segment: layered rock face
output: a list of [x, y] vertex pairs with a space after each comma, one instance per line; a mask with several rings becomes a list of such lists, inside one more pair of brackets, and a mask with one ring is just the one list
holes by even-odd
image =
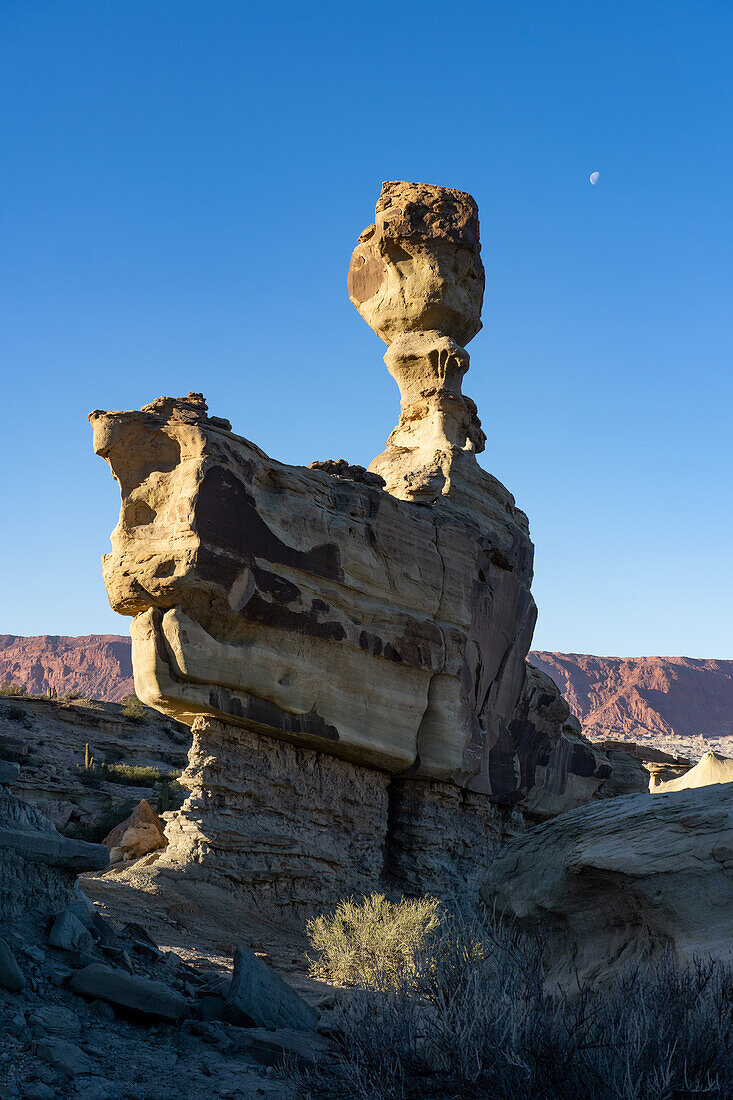
[[[510, 810], [526, 807], [540, 816], [612, 791], [612, 761], [583, 740], [553, 682], [525, 666], [536, 614], [530, 590], [533, 551], [526, 519], [507, 490], [477, 465], [476, 454], [485, 443], [474, 404], [460, 392], [469, 357], [463, 346], [479, 330], [483, 282], [476, 204], [463, 192], [417, 184], [384, 184], [373, 225], [361, 234], [349, 271], [349, 294], [362, 315], [389, 346], [385, 359], [401, 390], [401, 417], [384, 450], [365, 472], [342, 461], [305, 468], [279, 464], [208, 411], [202, 395], [160, 399], [136, 412], [91, 414], [96, 452], [107, 460], [121, 489], [123, 508], [102, 568], [113, 608], [131, 617], [136, 692], [144, 702], [192, 725], [215, 760], [228, 736], [235, 743], [223, 782], [197, 764], [196, 743], [187, 778], [193, 793], [182, 815], [189, 821], [207, 816], [212, 783], [239, 820], [239, 778], [255, 765], [254, 738], [267, 738], [402, 779], [390, 788], [390, 811], [375, 834], [375, 850], [386, 844], [388, 866], [405, 862], [405, 844], [390, 846], [388, 819], [405, 817], [405, 801], [439, 817], [445, 800], [435, 783], [484, 797], [480, 819]], [[290, 755], [291, 792], [306, 758]], [[426, 784], [417, 803], [404, 778]], [[264, 787], [276, 798], [280, 779], [268, 774]], [[222, 733], [221, 725], [245, 729], [249, 736]], [[315, 785], [327, 809], [329, 784]]]
[[94, 635], [78, 637], [54, 636], [25, 637], [10, 635], [0, 635], [0, 682], [18, 685], [30, 694], [41, 694], [54, 687], [58, 696], [68, 692], [79, 692], [84, 696], [102, 700], [118, 701], [133, 691], [132, 665], [128, 639], [112, 635]]
[[529, 660], [552, 677], [560, 687], [573, 712], [581, 721], [584, 733], [592, 738], [623, 738], [642, 740], [663, 749], [669, 745], [673, 751], [684, 751], [685, 740], [699, 737], [708, 742], [733, 737], [733, 661], [679, 657], [654, 657], [624, 658], [542, 652], [530, 652]]
[[59, 834], [51, 822], [32, 807], [20, 802], [10, 791], [17, 781], [19, 769], [17, 765], [0, 761], [0, 920], [6, 925], [20, 922], [41, 928], [52, 914], [78, 899], [76, 880], [80, 872], [104, 869], [109, 861], [108, 851], [103, 846], [70, 839]]
[[670, 948], [682, 962], [709, 955], [729, 962], [733, 956], [733, 786], [729, 784], [651, 797], [637, 795], [577, 808], [511, 841], [493, 861], [480, 892], [486, 904], [527, 930], [546, 933], [554, 975], [558, 983], [574, 987], [577, 980], [608, 979], [621, 964], [649, 961]]

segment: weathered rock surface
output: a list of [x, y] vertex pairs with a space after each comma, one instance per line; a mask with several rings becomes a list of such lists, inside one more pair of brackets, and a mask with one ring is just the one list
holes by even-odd
[[75, 881], [79, 872], [104, 869], [109, 863], [108, 851], [103, 846], [70, 839], [59, 834], [51, 822], [31, 807], [19, 801], [7, 786], [0, 789], [0, 920], [10, 923], [21, 919], [39, 927], [52, 916], [76, 901]]
[[124, 970], [94, 962], [78, 972], [72, 979], [70, 985], [71, 990], [81, 996], [102, 1000], [114, 1006], [148, 1019], [159, 1019], [175, 1023], [179, 1022], [187, 1010], [186, 1000], [164, 983], [133, 975]]
[[200, 718], [193, 725], [193, 743], [189, 766], [180, 781], [191, 790], [182, 808], [166, 827], [169, 845], [155, 865], [158, 871], [184, 872], [191, 880], [206, 879], [233, 887], [250, 898], [254, 911], [308, 913], [344, 894], [369, 892], [382, 873], [388, 814], [388, 775], [374, 768], [357, 767], [334, 756], [281, 742], [231, 724]]
[[[160, 862], [216, 863], [217, 870], [243, 883], [248, 875], [272, 882], [273, 870], [299, 854], [301, 831], [312, 856], [302, 868], [314, 883], [323, 863], [312, 842], [324, 834], [322, 805], [334, 806], [319, 777], [311, 804], [319, 811], [289, 836], [274, 831], [282, 855], [273, 861], [271, 839], [249, 847], [240, 814], [252, 797], [252, 775], [263, 770], [258, 736], [269, 740], [263, 752], [278, 756], [277, 742], [291, 742], [302, 754], [282, 783], [287, 816], [300, 778], [335, 770], [335, 757], [350, 765], [339, 772], [340, 795], [359, 787], [368, 815], [384, 797], [390, 774], [476, 794], [475, 819], [450, 840], [457, 854], [473, 838], [493, 833], [496, 814], [524, 810], [539, 817], [634, 785], [632, 764], [616, 782], [614, 761], [583, 739], [555, 685], [525, 664], [537, 612], [530, 591], [533, 551], [526, 518], [508, 491], [475, 461], [485, 441], [474, 403], [460, 392], [469, 357], [463, 346], [479, 330], [483, 280], [476, 203], [463, 192], [420, 184], [386, 183], [377, 206], [375, 224], [362, 234], [351, 261], [348, 292], [362, 315], [389, 346], [384, 358], [401, 391], [398, 426], [367, 473], [341, 460], [305, 468], [279, 464], [208, 411], [202, 395], [158, 399], [138, 412], [92, 412], [95, 451], [108, 462], [120, 487], [123, 506], [102, 571], [113, 608], [131, 617], [136, 692], [144, 702], [196, 728], [190, 766], [182, 781], [192, 791]], [[365, 880], [383, 859], [387, 821], [370, 835], [374, 853], [363, 863]], [[447, 800], [408, 797], [430, 816], [424, 828], [434, 834]], [[408, 874], [410, 830], [405, 828], [388, 861]], [[349, 834], [330, 853], [346, 859], [348, 881], [357, 844]], [[346, 803], [350, 829], [360, 816]], [[423, 848], [425, 866], [437, 861]]]
[[[87, 773], [84, 768], [85, 746], [88, 742], [96, 764], [123, 764], [154, 768], [163, 775], [178, 771], [185, 765], [192, 736], [188, 728], [150, 710], [141, 718], [126, 716], [119, 704], [6, 697], [0, 699], [0, 755], [7, 753], [20, 764], [0, 762], [0, 768], [21, 769], [14, 789], [17, 797], [33, 806], [46, 816], [64, 833], [97, 839], [128, 814], [141, 797], [156, 803], [159, 792], [143, 779], [136, 786], [114, 781], [113, 777]], [[104, 833], [99, 829], [106, 822]]]
[[248, 1027], [285, 1028], [297, 1031], [314, 1032], [318, 1024], [318, 1012], [304, 1000], [261, 960], [251, 952], [238, 946], [234, 955], [234, 973], [226, 1001], [225, 1016], [232, 1022]]
[[562, 983], [574, 982], [576, 973], [582, 979], [605, 979], [622, 963], [652, 959], [669, 947], [683, 960], [709, 955], [724, 960], [733, 959], [733, 786], [723, 785], [650, 797], [638, 794], [581, 807], [563, 814], [511, 841], [494, 859], [480, 893], [485, 902], [524, 928], [549, 932], [548, 948], [555, 978]]
[[154, 851], [163, 849], [169, 844], [165, 836], [164, 824], [152, 808], [147, 800], [142, 799], [134, 809], [131, 815], [117, 826], [104, 838], [103, 842], [110, 852], [110, 862], [114, 863], [123, 860], [135, 859]]
[[14, 954], [4, 939], [0, 938], [0, 986], [12, 992], [18, 992], [25, 987], [25, 978], [18, 964]]
[[700, 737], [710, 748], [728, 750], [724, 744], [716, 746], [715, 741], [733, 737], [733, 661], [679, 657], [620, 658], [532, 651], [529, 660], [553, 678], [581, 723], [584, 733], [592, 739], [609, 738], [646, 741], [674, 753], [688, 752], [685, 743]]
[[706, 752], [695, 766], [679, 776], [665, 781], [657, 775], [651, 774], [650, 789], [654, 794], [692, 789], [733, 782], [733, 759], [713, 752]]
[[132, 664], [128, 639], [112, 635], [94, 635], [77, 637], [55, 636], [24, 637], [0, 634], [0, 684], [7, 683], [18, 685], [30, 694], [42, 694], [52, 687], [59, 696], [68, 692], [78, 692], [83, 696], [101, 700], [118, 701], [133, 692]]

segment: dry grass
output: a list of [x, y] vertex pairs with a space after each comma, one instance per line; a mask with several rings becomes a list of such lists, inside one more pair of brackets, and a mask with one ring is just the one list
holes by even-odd
[[355, 985], [365, 988], [392, 988], [414, 972], [417, 958], [424, 949], [426, 942], [439, 926], [440, 921], [438, 900], [429, 897], [393, 903], [381, 894], [374, 894], [357, 901], [350, 899], [341, 902], [333, 914], [316, 918], [307, 923], [307, 932], [315, 957], [309, 959], [313, 975], [339, 985]]
[[[506, 1100], [716, 1100], [733, 1097], [733, 973], [730, 968], [707, 960], [681, 970], [669, 956], [652, 966], [628, 969], [610, 989], [580, 988], [570, 996], [545, 992], [544, 945], [484, 920], [468, 924], [447, 915], [407, 953], [409, 965], [402, 969], [393, 965], [396, 952], [394, 933], [402, 918], [402, 906], [388, 908], [370, 898], [366, 905], [346, 908], [344, 945], [354, 941], [353, 925], [368, 926], [367, 944], [371, 963], [362, 982], [357, 964], [345, 968], [363, 989], [345, 998], [335, 1025], [338, 1058], [296, 1078], [300, 1096], [330, 1100]], [[388, 966], [381, 965], [378, 914], [387, 913], [385, 949]], [[329, 946], [343, 924], [311, 922], [313, 927], [330, 929]], [[416, 902], [405, 902], [405, 914], [415, 912]], [[378, 984], [385, 969], [390, 980]]]

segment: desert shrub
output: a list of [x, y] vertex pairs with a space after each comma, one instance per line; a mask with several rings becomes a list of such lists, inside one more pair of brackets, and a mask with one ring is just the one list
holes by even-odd
[[144, 721], [148, 710], [133, 692], [123, 697], [121, 701], [122, 705], [122, 715], [129, 720], [140, 723]]
[[119, 763], [105, 765], [105, 770], [108, 781], [131, 786], [138, 786], [151, 787], [162, 782], [170, 782], [179, 777], [180, 771], [164, 772], [154, 766], [134, 765]]
[[67, 704], [83, 698], [82, 693], [77, 690], [68, 690], [59, 697], [61, 703]]
[[380, 894], [374, 894], [357, 901], [351, 898], [341, 902], [332, 915], [318, 917], [308, 922], [307, 933], [315, 955], [310, 960], [313, 974], [336, 983], [382, 988], [393, 984], [414, 970], [415, 959], [430, 936], [439, 926], [439, 902], [434, 898], [404, 899], [396, 904]]
[[22, 697], [26, 695], [26, 689], [19, 685], [9, 682], [4, 682], [0, 687], [0, 696], [15, 696]]
[[707, 960], [682, 970], [671, 957], [626, 970], [610, 988], [581, 987], [566, 995], [546, 988], [545, 949], [541, 939], [531, 939], [483, 920], [469, 925], [446, 915], [413, 957], [414, 966], [380, 989], [371, 984], [345, 998], [335, 1020], [336, 1057], [309, 1071], [291, 1071], [303, 1096], [331, 1100], [347, 1096], [356, 1100], [511, 1100], [522, 1096], [542, 1100], [722, 1100], [733, 1095], [733, 969]]
[[98, 787], [102, 782], [106, 782], [135, 787], [150, 788], [162, 783], [169, 783], [172, 804], [182, 788], [174, 781], [181, 775], [179, 771], [164, 772], [160, 769], [153, 766], [118, 763], [96, 763], [86, 748], [84, 765], [77, 765], [81, 780], [89, 785]]

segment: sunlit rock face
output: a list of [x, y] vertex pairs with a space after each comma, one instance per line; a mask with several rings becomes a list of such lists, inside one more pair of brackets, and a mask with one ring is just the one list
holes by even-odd
[[[421, 184], [384, 184], [373, 226], [361, 234], [349, 271], [349, 295], [361, 314], [389, 346], [384, 360], [401, 389], [400, 422], [368, 472], [342, 461], [314, 463], [312, 468], [282, 465], [209, 412], [201, 394], [159, 399], [138, 412], [93, 412], [94, 451], [107, 460], [121, 489], [122, 509], [103, 568], [112, 608], [131, 617], [136, 691], [143, 701], [185, 722], [219, 721], [382, 772], [469, 790], [509, 810], [526, 808], [542, 816], [609, 791], [612, 764], [580, 737], [552, 680], [529, 672], [525, 662], [537, 613], [530, 591], [533, 551], [526, 518], [508, 491], [475, 461], [485, 441], [473, 402], [460, 391], [469, 358], [463, 347], [479, 329], [483, 284], [476, 203], [466, 193]], [[410, 787], [409, 806], [431, 804]], [[393, 817], [405, 802], [397, 787]]]

